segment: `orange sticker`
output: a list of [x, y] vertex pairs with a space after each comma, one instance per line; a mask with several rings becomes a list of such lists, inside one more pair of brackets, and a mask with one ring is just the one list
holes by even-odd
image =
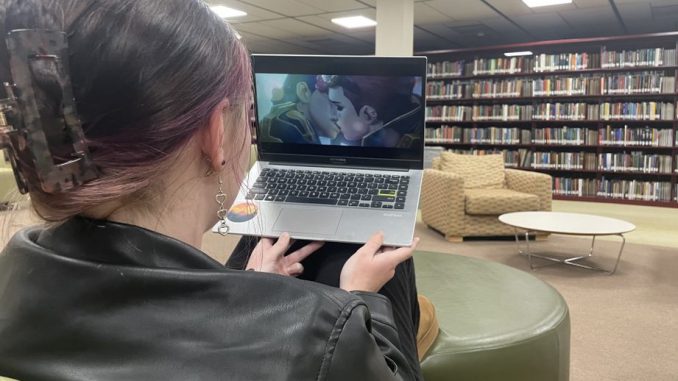
[[244, 202], [232, 206], [227, 215], [227, 217], [230, 221], [237, 222], [244, 222], [252, 219], [257, 213], [257, 206], [251, 203]]

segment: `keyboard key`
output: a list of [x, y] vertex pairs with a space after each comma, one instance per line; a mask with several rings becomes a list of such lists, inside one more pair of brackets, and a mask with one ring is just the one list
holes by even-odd
[[383, 196], [372, 196], [372, 201], [390, 202], [394, 202], [395, 201], [395, 197]]
[[371, 207], [374, 208], [380, 208], [382, 207], [382, 203], [378, 201], [375, 201], [371, 203]]
[[361, 195], [361, 196], [360, 200], [365, 201], [370, 201], [372, 198], [372, 196], [368, 194], [365, 194]]
[[361, 195], [359, 194], [352, 194], [350, 197], [351, 200], [359, 200], [361, 197]]
[[320, 192], [320, 196], [318, 197], [323, 198], [329, 198], [329, 193], [325, 192]]
[[353, 200], [349, 202], [349, 206], [358, 206], [359, 204], [359, 202], [354, 200]]
[[403, 203], [395, 203], [395, 209], [404, 209], [405, 204]]
[[338, 193], [329, 193], [329, 198], [338, 199], [340, 197]]
[[254, 199], [257, 200], [264, 200], [266, 196], [264, 195], [266, 194], [259, 194], [255, 195]]
[[408, 185], [406, 184], [403, 184], [399, 185], [398, 189], [402, 191], [406, 191], [408, 189]]
[[382, 208], [390, 209], [393, 209], [393, 205], [391, 204], [384, 204], [383, 203]]
[[267, 201], [273, 201], [275, 200], [275, 196], [273, 195], [267, 195], [264, 200]]
[[318, 198], [319, 196], [319, 192], [315, 191], [310, 191], [308, 197], [311, 198]]
[[348, 205], [348, 200], [339, 200], [337, 204], [337, 205], [344, 206]]
[[338, 197], [341, 199], [347, 200], [350, 199], [350, 194], [349, 194], [343, 193], [345, 194], [342, 194]]
[[288, 197], [284, 200], [287, 202], [304, 203], [317, 204], [332, 205], [336, 205], [337, 201], [337, 200], [328, 199], [312, 198], [304, 197], [286, 196]]
[[397, 195], [399, 196], [403, 196], [403, 197], [407, 195], [407, 191], [401, 190], [402, 191], [398, 191]]
[[275, 197], [275, 201], [284, 201], [286, 197], [284, 196], [279, 195]]
[[396, 196], [396, 202], [399, 203], [405, 203], [405, 200], [406, 198], [402, 196], [398, 196], [397, 198]]
[[370, 204], [368, 203], [359, 203], [359, 205], [357, 206], [362, 207], [370, 207]]

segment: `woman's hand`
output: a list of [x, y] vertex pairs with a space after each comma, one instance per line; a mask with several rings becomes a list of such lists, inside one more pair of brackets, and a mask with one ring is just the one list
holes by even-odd
[[294, 242], [287, 233], [283, 233], [276, 242], [270, 238], [262, 238], [252, 252], [246, 267], [247, 270], [252, 270], [290, 276], [299, 276], [303, 271], [303, 267], [300, 262], [308, 256], [323, 246], [324, 242], [317, 241], [308, 244], [286, 256], [285, 254]]
[[349, 291], [360, 291], [377, 292], [394, 276], [396, 266], [411, 257], [419, 241], [418, 237], [414, 239], [413, 244], [409, 247], [393, 248], [383, 247], [383, 232], [378, 232], [373, 235], [364, 246], [361, 247], [356, 253], [352, 255], [344, 265], [340, 277], [340, 288]]

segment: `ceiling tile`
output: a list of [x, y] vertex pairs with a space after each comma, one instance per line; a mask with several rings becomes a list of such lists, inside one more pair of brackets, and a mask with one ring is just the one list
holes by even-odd
[[[574, 5], [578, 8], [597, 8], [604, 7], [610, 9], [612, 9], [610, 5], [609, 0], [574, 0]], [[555, 7], [542, 7], [545, 8], [557, 8]], [[560, 9], [557, 10], [560, 11]]]
[[369, 7], [373, 8], [374, 6], [367, 5], [357, 1], [353, 0], [333, 0], [329, 1], [325, 0], [296, 0], [299, 2], [306, 4], [315, 8], [323, 12], [335, 12], [351, 10], [360, 9], [364, 8]]
[[292, 18], [268, 21], [264, 21], [258, 24], [268, 26], [279, 30], [294, 36], [299, 36], [320, 35], [330, 33], [326, 30], [318, 27]]
[[591, 37], [606, 35], [623, 34], [623, 31], [611, 7], [596, 8], [569, 10], [559, 12], [562, 17], [575, 29], [574, 32], [579, 35], [587, 35]]
[[267, 0], [247, 0], [247, 3], [264, 10], [266, 10], [276, 14], [279, 16], [292, 16], [292, 17], [301, 15], [314, 14], [322, 12], [322, 10], [299, 1], [295, 0], [277, 0], [273, 1]]
[[438, 23], [442, 23], [447, 22], [452, 20], [449, 16], [431, 7], [426, 3], [416, 3], [414, 6], [414, 19], [415, 25], [421, 24]]
[[472, 20], [481, 20], [488, 17], [495, 17], [497, 16], [496, 12], [482, 2], [477, 0], [471, 1], [465, 1], [456, 0], [452, 1], [448, 0], [431, 0], [425, 4], [455, 20], [465, 21]]

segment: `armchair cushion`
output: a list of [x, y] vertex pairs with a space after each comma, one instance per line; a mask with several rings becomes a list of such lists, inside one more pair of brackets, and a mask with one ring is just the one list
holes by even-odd
[[498, 215], [506, 213], [522, 211], [535, 211], [539, 210], [540, 204], [540, 200], [537, 195], [519, 192], [507, 189], [465, 189], [465, 212], [470, 215]]
[[494, 155], [469, 155], [457, 154], [450, 152], [443, 152], [440, 157], [440, 169], [446, 172], [451, 172], [461, 176], [464, 180], [464, 188], [469, 189], [481, 188], [488, 189], [500, 189], [504, 187], [505, 180], [503, 155], [499, 154]]

